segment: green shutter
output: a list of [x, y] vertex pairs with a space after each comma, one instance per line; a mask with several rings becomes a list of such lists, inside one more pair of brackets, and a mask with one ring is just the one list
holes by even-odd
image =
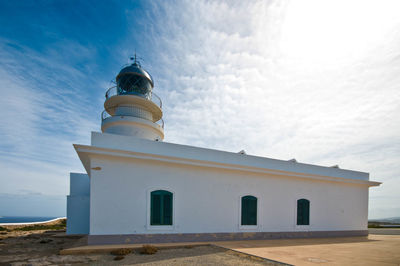
[[301, 200], [298, 200], [297, 203], [297, 225], [302, 225], [303, 221], [302, 205], [302, 204]]
[[170, 193], [164, 195], [163, 206], [163, 225], [172, 225], [172, 193]]
[[245, 197], [242, 197], [241, 202], [241, 225], [246, 225], [248, 223], [247, 218], [248, 217], [247, 210], [248, 209], [247, 206], [247, 200], [246, 202]]
[[304, 225], [309, 225], [309, 212], [310, 214], [309, 202], [310, 201], [306, 200], [304, 202], [304, 210], [303, 219]]
[[151, 193], [151, 225], [160, 225], [161, 223], [161, 195]]
[[253, 197], [249, 200], [249, 224], [252, 225], [257, 225], [257, 198]]
[[150, 224], [153, 225], [172, 225], [172, 210], [173, 198], [172, 193], [164, 190], [159, 190], [151, 192], [151, 201], [150, 208], [151, 206], [150, 215]]
[[297, 225], [309, 225], [310, 208], [310, 204], [309, 200], [305, 199], [299, 199], [297, 202]]
[[257, 198], [253, 196], [243, 196], [241, 200], [241, 225], [257, 225]]

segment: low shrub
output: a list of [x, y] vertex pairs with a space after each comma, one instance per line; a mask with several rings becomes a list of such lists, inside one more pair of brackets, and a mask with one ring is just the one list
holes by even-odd
[[24, 226], [22, 225], [14, 225], [10, 228], [9, 229], [5, 228], [6, 230], [11, 231], [24, 231], [43, 230], [65, 230], [66, 228], [66, 219], [61, 219], [55, 222], [51, 222], [50, 224], [33, 224]]
[[368, 228], [380, 228], [382, 227], [378, 224], [372, 223], [374, 224], [368, 224]]
[[140, 251], [141, 254], [145, 254], [150, 255], [154, 254], [158, 251], [157, 247], [150, 245], [143, 245]]
[[31, 225], [23, 227], [12, 229], [15, 231], [25, 231], [42, 230], [60, 230], [65, 229], [65, 226], [59, 224], [57, 225]]
[[54, 224], [47, 225], [45, 224], [34, 224], [21, 227], [14, 228], [13, 231], [24, 231], [43, 230], [65, 230], [66, 228], [66, 219], [62, 219], [64, 220], [60, 220], [58, 223]]
[[119, 249], [111, 251], [112, 256], [113, 255], [120, 256], [124, 256], [129, 254], [132, 253], [132, 249], [124, 248], [120, 248], [122, 249]]

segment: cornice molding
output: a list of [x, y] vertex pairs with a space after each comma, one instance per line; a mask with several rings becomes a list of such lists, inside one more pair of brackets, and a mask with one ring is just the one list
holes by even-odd
[[320, 175], [299, 173], [279, 170], [264, 168], [234, 164], [222, 163], [210, 161], [190, 159], [179, 157], [160, 155], [149, 153], [144, 153], [99, 147], [93, 146], [74, 144], [74, 147], [78, 154], [88, 173], [90, 173], [90, 158], [99, 156], [127, 158], [165, 162], [183, 165], [187, 165], [211, 168], [216, 168], [230, 170], [241, 171], [265, 174], [270, 174], [289, 177], [335, 182], [357, 184], [367, 186], [378, 186], [382, 183], [379, 182], [355, 179], [338, 177], [324, 176]]

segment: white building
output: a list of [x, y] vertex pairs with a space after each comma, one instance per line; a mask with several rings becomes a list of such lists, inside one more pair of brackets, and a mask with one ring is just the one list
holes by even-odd
[[122, 69], [116, 78], [117, 85], [107, 91], [102, 118], [102, 133], [92, 132], [91, 145], [74, 145], [74, 146], [88, 174], [70, 174], [71, 190], [67, 200], [67, 234], [89, 234], [89, 244], [136, 243], [190, 241], [226, 240], [367, 235], [368, 201], [368, 190], [370, 186], [379, 186], [378, 182], [369, 181], [369, 173], [299, 163], [294, 160], [286, 161], [247, 155], [243, 152], [234, 153], [162, 142], [164, 137], [161, 100], [152, 92], [154, 85], [152, 78], [135, 60], [133, 64]]

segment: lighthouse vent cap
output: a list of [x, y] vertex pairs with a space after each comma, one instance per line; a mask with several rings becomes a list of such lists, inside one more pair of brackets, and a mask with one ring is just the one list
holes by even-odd
[[119, 95], [129, 94], [141, 96], [149, 99], [151, 98], [152, 88], [154, 87], [154, 83], [152, 77], [148, 72], [141, 68], [139, 64], [133, 62], [133, 64], [123, 68], [119, 73], [116, 78], [117, 87]]

